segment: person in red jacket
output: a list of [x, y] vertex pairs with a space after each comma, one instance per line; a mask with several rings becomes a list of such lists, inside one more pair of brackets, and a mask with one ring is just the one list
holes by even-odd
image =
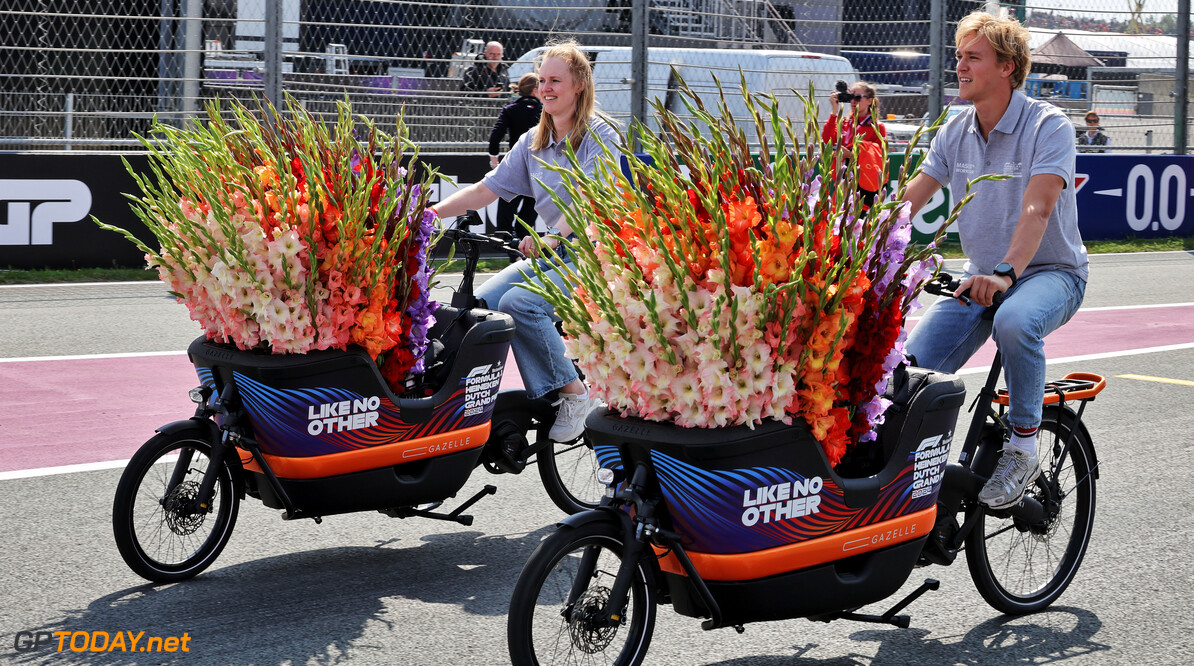
[[840, 103], [837, 90], [830, 94], [830, 101], [832, 112], [822, 129], [822, 140], [824, 145], [833, 147], [837, 153], [834, 162], [835, 171], [839, 164], [847, 164], [852, 157], [856, 141], [861, 141], [859, 148], [859, 188], [864, 206], [870, 207], [884, 182], [886, 128], [879, 120], [879, 102], [876, 89], [866, 82], [859, 81], [849, 88], [851, 113], [843, 119], [839, 120]]

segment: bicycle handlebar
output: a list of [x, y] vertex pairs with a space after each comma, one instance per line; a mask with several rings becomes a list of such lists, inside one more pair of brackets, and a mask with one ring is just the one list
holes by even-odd
[[[931, 294], [952, 297], [962, 283], [950, 273], [939, 272], [935, 277], [924, 285], [924, 290]], [[1004, 300], [1004, 292], [996, 292], [992, 299], [992, 307], [998, 307]], [[967, 305], [972, 304], [968, 289], [956, 298]]]
[[496, 232], [491, 235], [481, 234], [457, 228], [451, 228], [443, 231], [442, 238], [456, 245], [469, 244], [474, 244], [480, 247], [488, 248], [516, 255], [519, 259], [524, 256], [513, 243], [513, 236], [507, 232]]
[[450, 227], [443, 231], [442, 237], [455, 245], [473, 246], [477, 248], [488, 248], [504, 252], [515, 258], [524, 258], [523, 254], [519, 251], [512, 235], [508, 232], [496, 232], [491, 235], [482, 234], [469, 231], [468, 227], [483, 223], [477, 210], [470, 210], [465, 213], [456, 217]]
[[441, 240], [445, 240], [464, 249], [464, 258], [465, 264], [460, 286], [452, 300], [452, 306], [463, 309], [471, 309], [481, 305], [474, 295], [474, 277], [480, 258], [480, 248], [489, 248], [504, 252], [512, 258], [522, 259], [524, 255], [512, 243], [512, 235], [506, 232], [498, 232], [491, 236], [468, 231], [467, 227], [480, 221], [477, 211], [470, 211], [464, 215], [457, 217], [452, 226], [442, 232]]

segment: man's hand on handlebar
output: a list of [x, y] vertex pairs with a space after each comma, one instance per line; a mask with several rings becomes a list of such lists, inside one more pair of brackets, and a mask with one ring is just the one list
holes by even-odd
[[[952, 297], [967, 305], [976, 304], [983, 305], [975, 296], [972, 290], [981, 280], [986, 287], [991, 288], [987, 295], [988, 301], [985, 307], [1002, 304], [1003, 297], [1006, 289], [1002, 284], [1003, 280], [1002, 276], [971, 276], [963, 282], [956, 281], [953, 275], [940, 270], [936, 276], [924, 284], [924, 290], [928, 293], [935, 295]], [[996, 285], [992, 288], [992, 282]]]
[[973, 275], [964, 280], [954, 293], [954, 297], [959, 297], [968, 291], [969, 298], [978, 305], [986, 307], [995, 304], [997, 298], [995, 294], [1003, 294], [1012, 287], [1012, 278], [1001, 275]]

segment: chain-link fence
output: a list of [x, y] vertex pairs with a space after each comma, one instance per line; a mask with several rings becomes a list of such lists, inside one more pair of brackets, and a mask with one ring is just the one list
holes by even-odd
[[1185, 143], [1175, 118], [1188, 116], [1175, 102], [1189, 99], [1188, 82], [1179, 75], [1180, 29], [1188, 24], [1188, 0], [1037, 0], [1005, 3], [965, 0], [444, 0], [436, 3], [383, 0], [6, 0], [0, 7], [0, 81], [0, 150], [135, 150], [132, 133], [146, 133], [153, 118], [183, 123], [216, 96], [245, 98], [285, 90], [316, 112], [347, 95], [357, 109], [387, 128], [402, 111], [415, 140], [430, 152], [481, 152], [506, 93], [462, 90], [462, 78], [470, 68], [482, 68], [486, 42], [503, 44], [502, 69], [511, 64], [512, 79], [527, 67], [518, 58], [555, 37], [572, 36], [593, 51], [599, 103], [616, 118], [630, 116], [630, 50], [636, 11], [645, 25], [647, 60], [646, 95], [665, 101], [676, 86], [669, 65], [689, 65], [689, 79], [711, 73], [736, 82], [740, 70], [754, 89], [804, 88], [811, 80], [822, 103], [836, 80], [864, 79], [877, 85], [882, 107], [897, 140], [957, 92], [952, 69], [953, 25], [975, 8], [1013, 13], [1032, 30], [1035, 63], [1024, 91], [1062, 106], [1082, 130], [1086, 113], [1095, 110], [1115, 152], [1170, 152]]

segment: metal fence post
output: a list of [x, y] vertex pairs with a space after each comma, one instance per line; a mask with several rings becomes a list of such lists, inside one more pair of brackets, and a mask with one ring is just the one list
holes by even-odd
[[1175, 154], [1186, 154], [1188, 137], [1187, 135], [1189, 87], [1189, 41], [1191, 8], [1189, 0], [1178, 0], [1177, 14], [1176, 61], [1176, 73], [1175, 78], [1176, 88], [1174, 122]]
[[[648, 66], [647, 39], [648, 13], [649, 9], [647, 0], [632, 0], [631, 32], [631, 101], [630, 108], [632, 119], [645, 124], [647, 116], [647, 78]], [[638, 145], [637, 139], [630, 148], [637, 151]]]
[[282, 72], [283, 55], [282, 50], [282, 0], [263, 0], [266, 4], [265, 23], [263, 36], [264, 48], [263, 56], [265, 69], [264, 76], [264, 94], [267, 99], [276, 106], [281, 106], [283, 77]]
[[158, 96], [157, 109], [162, 111], [175, 110], [178, 90], [175, 80], [178, 74], [176, 35], [177, 31], [174, 9], [174, 3], [170, 0], [159, 0], [161, 17], [158, 28]]
[[200, 92], [203, 4], [203, 0], [185, 0], [185, 17], [183, 21], [183, 45], [184, 53], [182, 109], [186, 117], [198, 111]]
[[64, 107], [64, 126], [63, 130], [65, 139], [64, 150], [70, 150], [74, 149], [72, 143], [73, 133], [74, 93], [68, 91], [65, 96]]
[[940, 115], [943, 104], [943, 92], [945, 76], [943, 69], [944, 65], [943, 51], [944, 21], [943, 0], [931, 0], [929, 29], [930, 33], [928, 90], [927, 109], [928, 113], [927, 117], [930, 122], [936, 119]]

